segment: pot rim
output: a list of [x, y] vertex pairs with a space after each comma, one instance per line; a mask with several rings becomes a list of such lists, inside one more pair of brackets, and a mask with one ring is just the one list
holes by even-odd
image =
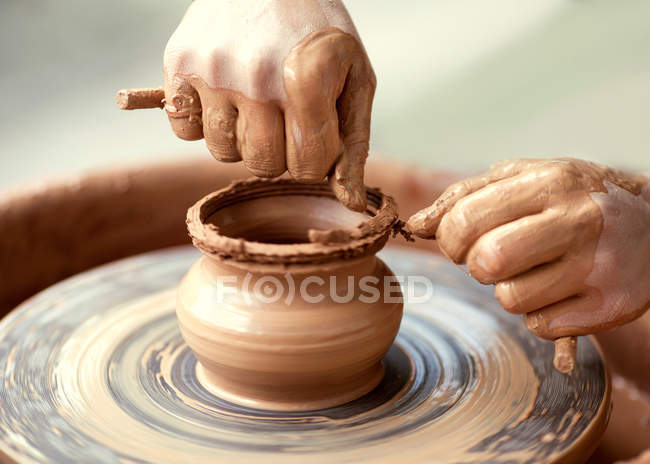
[[317, 230], [309, 230], [309, 243], [282, 244], [266, 243], [226, 236], [220, 233], [218, 226], [206, 222], [220, 210], [234, 204], [267, 197], [300, 195], [330, 198], [338, 201], [327, 183], [302, 184], [290, 179], [263, 179], [253, 178], [234, 182], [227, 187], [211, 193], [200, 200], [187, 211], [187, 226], [194, 245], [207, 256], [223, 261], [227, 261], [269, 264], [317, 264], [363, 257], [376, 254], [385, 244], [390, 234], [399, 224], [397, 206], [392, 197], [384, 194], [378, 189], [366, 187], [367, 195], [367, 206], [364, 212], [369, 218], [356, 227], [347, 229]]

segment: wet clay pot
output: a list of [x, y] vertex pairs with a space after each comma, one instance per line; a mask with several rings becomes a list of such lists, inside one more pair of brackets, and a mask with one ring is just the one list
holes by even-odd
[[235, 403], [256, 408], [289, 411], [321, 409], [354, 400], [375, 389], [385, 373], [382, 362], [398, 331], [402, 315], [401, 292], [389, 268], [375, 255], [385, 244], [397, 221], [397, 210], [392, 198], [368, 188], [368, 207], [364, 213], [350, 212], [335, 199], [328, 185], [302, 185], [289, 180], [256, 180], [235, 183], [202, 199], [188, 213], [188, 229], [195, 245], [203, 254], [181, 283], [178, 293], [177, 315], [183, 337], [198, 359], [197, 374], [203, 385], [217, 396]]

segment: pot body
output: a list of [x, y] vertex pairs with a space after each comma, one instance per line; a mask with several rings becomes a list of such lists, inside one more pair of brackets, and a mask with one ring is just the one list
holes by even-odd
[[177, 314], [182, 335], [198, 359], [198, 376], [204, 386], [220, 397], [232, 402], [255, 408], [277, 410], [315, 410], [346, 403], [362, 396], [376, 387], [383, 377], [384, 369], [381, 362], [398, 332], [402, 315], [402, 296], [399, 286], [389, 268], [378, 258], [373, 255], [351, 260], [342, 260], [317, 266], [301, 265], [265, 265], [230, 262], [204, 256], [193, 266], [180, 285], [178, 295]]

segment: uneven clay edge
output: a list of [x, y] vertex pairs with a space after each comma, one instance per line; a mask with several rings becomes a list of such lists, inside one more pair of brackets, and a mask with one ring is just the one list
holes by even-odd
[[205, 254], [226, 261], [246, 262], [266, 264], [317, 264], [344, 259], [357, 258], [377, 253], [385, 244], [391, 233], [400, 233], [403, 224], [398, 220], [398, 210], [393, 198], [374, 188], [367, 188], [368, 205], [365, 213], [370, 217], [353, 229], [309, 230], [310, 243], [286, 244], [273, 244], [250, 241], [221, 235], [217, 226], [207, 223], [210, 217], [220, 209], [241, 202], [271, 196], [302, 195], [335, 198], [328, 184], [302, 184], [289, 179], [275, 179], [271, 180], [254, 178], [232, 183], [227, 187], [207, 195], [188, 210], [187, 219], [188, 230], [194, 245]]

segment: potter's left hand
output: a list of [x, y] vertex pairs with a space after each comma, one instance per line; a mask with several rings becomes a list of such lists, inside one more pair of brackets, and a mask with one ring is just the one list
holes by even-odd
[[335, 194], [348, 208], [359, 211], [365, 210], [364, 168], [369, 146], [371, 108], [376, 82], [373, 70], [353, 24], [341, 0], [194, 0], [169, 42], [164, 56], [166, 109], [175, 134], [186, 140], [205, 138], [208, 149], [217, 160], [228, 162], [243, 161], [247, 168], [258, 177], [277, 177], [287, 170], [293, 178], [303, 183], [319, 183], [328, 175]]
[[450, 186], [433, 205], [410, 218], [408, 226], [417, 236], [437, 239], [442, 252], [456, 263], [466, 263], [471, 275], [483, 284], [495, 284], [495, 296], [506, 310], [518, 314], [525, 314], [527, 327], [538, 336], [551, 339], [572, 335], [584, 335], [613, 328], [639, 317], [650, 307], [650, 182], [641, 176], [631, 176], [603, 166], [575, 159], [515, 160], [498, 163], [483, 175]]

